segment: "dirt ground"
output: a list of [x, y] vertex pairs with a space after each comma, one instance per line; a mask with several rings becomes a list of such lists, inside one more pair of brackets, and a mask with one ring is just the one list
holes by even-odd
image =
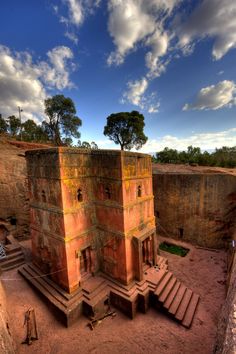
[[[88, 321], [85, 317], [81, 317], [76, 324], [69, 328], [65, 328], [62, 324], [58, 322], [53, 313], [38, 295], [22, 277], [14, 270], [4, 273], [1, 277], [7, 296], [11, 330], [16, 346], [16, 352], [20, 354], [30, 353], [39, 354], [69, 354], [74, 353], [111, 354], [122, 353], [126, 354], [153, 353], [188, 354], [195, 353], [208, 354], [213, 353], [217, 323], [221, 307], [225, 298], [226, 255], [224, 251], [215, 252], [199, 249], [189, 244], [177, 242], [190, 248], [190, 252], [184, 258], [164, 252], [160, 253], [169, 259], [169, 269], [182, 281], [189, 287], [201, 296], [195, 317], [191, 329], [186, 329], [165, 315], [150, 308], [147, 314], [138, 313], [133, 321], [118, 311], [115, 318], [106, 318], [92, 332], [87, 325]], [[25, 312], [30, 306], [35, 309], [40, 338], [30, 346], [21, 343], [25, 338], [26, 329], [23, 325]], [[28, 243], [23, 241], [23, 246], [27, 247]]]

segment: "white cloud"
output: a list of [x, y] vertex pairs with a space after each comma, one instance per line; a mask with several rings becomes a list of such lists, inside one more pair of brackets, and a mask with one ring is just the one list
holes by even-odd
[[81, 0], [64, 0], [68, 7], [69, 17], [68, 21], [73, 24], [77, 26], [78, 26], [83, 22], [84, 16], [84, 11]]
[[160, 102], [155, 103], [157, 104], [150, 104], [149, 108], [148, 109], [148, 113], [157, 113], [159, 112]]
[[212, 85], [201, 89], [197, 97], [195, 102], [191, 104], [185, 104], [182, 110], [216, 110], [225, 107], [231, 107], [232, 105], [236, 105], [236, 84], [232, 81], [224, 80], [215, 85]]
[[72, 84], [69, 79], [69, 70], [66, 63], [73, 57], [72, 53], [68, 47], [57, 47], [48, 52], [49, 62], [41, 61], [37, 63], [33, 63], [32, 57], [28, 52], [16, 53], [12, 53], [9, 48], [0, 45], [0, 102], [1, 112], [5, 118], [11, 115], [17, 115], [18, 107], [19, 106], [23, 109], [22, 120], [33, 119], [37, 121], [44, 119], [44, 100], [47, 96], [47, 88], [52, 87], [59, 89], [67, 87], [71, 87]]
[[166, 32], [163, 32], [163, 24], [165, 20], [171, 13], [176, 4], [180, 2], [180, 0], [171, 0], [167, 1], [153, 0], [109, 0], [108, 4], [109, 16], [108, 29], [111, 36], [116, 47], [116, 51], [111, 53], [108, 59], [108, 64], [121, 64], [128, 53], [135, 48], [138, 43], [145, 40], [145, 45], [153, 47], [151, 53], [153, 57], [157, 57], [165, 55], [168, 47], [168, 36]]
[[119, 65], [123, 63], [125, 58], [131, 51], [135, 50], [139, 44], [149, 49], [145, 56], [145, 60], [147, 71], [146, 77], [140, 80], [130, 81], [127, 83], [128, 89], [123, 95], [122, 103], [127, 101], [142, 108], [148, 109], [149, 112], [154, 113], [158, 111], [159, 103], [146, 105], [146, 101], [150, 98], [143, 96], [148, 87], [149, 81], [161, 75], [165, 70], [170, 58], [164, 59], [167, 54], [171, 36], [168, 31], [164, 30], [165, 21], [170, 17], [175, 6], [181, 2], [181, 0], [109, 0], [108, 5], [109, 14], [108, 29], [116, 48], [108, 57], [107, 61], [108, 65]]
[[75, 65], [69, 60], [73, 59], [73, 54], [70, 48], [63, 46], [59, 46], [54, 48], [50, 51], [47, 54], [49, 58], [49, 63], [44, 61], [39, 63], [38, 68], [41, 73], [43, 79], [49, 88], [55, 87], [60, 90], [65, 88], [69, 88], [73, 87], [73, 83], [70, 80], [69, 76], [71, 71], [75, 70]]
[[125, 100], [126, 98], [128, 102], [132, 103], [132, 104], [140, 107], [143, 108], [142, 97], [146, 90], [148, 86], [148, 82], [146, 78], [142, 78], [141, 80], [131, 81], [130, 81], [127, 83], [128, 89], [123, 96]]
[[[194, 3], [195, 7], [190, 15], [188, 10], [178, 7], [182, 0], [108, 0], [108, 7], [109, 16], [108, 25], [108, 29], [113, 41], [115, 48], [108, 57], [107, 61], [108, 65], [119, 65], [123, 63], [127, 55], [141, 46], [147, 50], [145, 56], [146, 71], [145, 77], [148, 82], [161, 75], [166, 70], [167, 66], [172, 58], [180, 57], [180, 54], [185, 55], [189, 55], [193, 53], [197, 42], [207, 37], [213, 39], [212, 55], [215, 60], [219, 60], [231, 49], [236, 47], [236, 0], [204, 0]], [[142, 96], [137, 96], [134, 101], [142, 102]], [[187, 109], [188, 105], [184, 107]]]
[[[100, 5], [101, 1], [102, 0], [61, 0], [67, 5], [68, 9], [68, 18], [62, 17], [61, 16], [62, 22], [65, 22], [69, 25], [69, 23], [78, 27], [82, 24], [87, 14], [92, 14], [96, 8]], [[58, 14], [58, 9], [57, 12]]]
[[179, 36], [181, 46], [184, 47], [189, 45], [194, 40], [198, 38], [212, 37], [214, 40], [212, 51], [213, 58], [217, 60], [222, 58], [229, 50], [236, 47], [236, 0], [203, 0], [196, 8], [187, 20], [186, 22], [180, 25], [177, 31]]
[[78, 38], [76, 34], [74, 32], [70, 31], [66, 31], [64, 34], [65, 36], [66, 37], [72, 41], [73, 43], [77, 45], [78, 43]]
[[157, 113], [159, 109], [160, 103], [156, 98], [156, 94], [154, 93], [147, 95], [145, 93], [148, 87], [149, 81], [144, 76], [142, 79], [134, 81], [129, 81], [127, 84], [128, 89], [124, 92], [123, 97], [122, 95], [121, 103], [130, 103], [142, 109], [146, 110], [150, 113]]
[[173, 149], [177, 149], [179, 151], [186, 150], [188, 146], [200, 147], [202, 151], [207, 150], [214, 150], [215, 148], [219, 148], [223, 146], [230, 146], [228, 147], [236, 146], [236, 127], [228, 130], [214, 133], [204, 133], [194, 134], [188, 137], [183, 138], [170, 135], [163, 136], [156, 139], [149, 139], [145, 145], [141, 148], [140, 152], [147, 153], [152, 153], [163, 150], [166, 146]]
[[145, 44], [153, 49], [147, 53], [145, 58], [146, 62], [146, 65], [149, 70], [148, 77], [153, 78], [160, 76], [165, 70], [166, 64], [161, 63], [159, 59], [159, 58], [163, 56], [167, 53], [169, 41], [169, 38], [167, 32], [162, 32], [158, 29], [156, 29], [152, 36], [148, 37]]

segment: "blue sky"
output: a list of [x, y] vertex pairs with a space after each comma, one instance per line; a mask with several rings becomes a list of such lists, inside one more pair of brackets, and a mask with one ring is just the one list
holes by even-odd
[[82, 119], [81, 140], [96, 141], [100, 148], [119, 148], [103, 135], [103, 129], [108, 115], [117, 112], [137, 110], [145, 115], [145, 132], [149, 139], [141, 151], [150, 152], [161, 150], [166, 146], [183, 150], [189, 145], [199, 146], [203, 149], [213, 149], [223, 145], [232, 146], [236, 144], [236, 0], [230, 0], [48, 0], [2, 0], [1, 5], [0, 44], [0, 112], [6, 117], [13, 114], [17, 115], [17, 106], [23, 107], [22, 119], [34, 118], [38, 123], [44, 119], [44, 99], [55, 94], [61, 93], [72, 98], [75, 103], [78, 116]]

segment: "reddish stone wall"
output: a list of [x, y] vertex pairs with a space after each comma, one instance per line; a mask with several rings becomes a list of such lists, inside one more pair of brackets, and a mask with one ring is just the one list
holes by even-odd
[[8, 144], [0, 141], [0, 218], [0, 225], [9, 232], [19, 239], [24, 239], [29, 237], [29, 206], [28, 202], [27, 179], [26, 162], [24, 156], [24, 151]]
[[[135, 278], [140, 278], [142, 271], [140, 265], [142, 253], [141, 245], [146, 236], [150, 238], [150, 247], [146, 251], [152, 263], [155, 259], [154, 255], [156, 251], [154, 210], [153, 206], [151, 156], [117, 151], [88, 151], [64, 148], [30, 152], [27, 153], [31, 209], [31, 229], [34, 261], [46, 272], [53, 272], [52, 277], [57, 283], [68, 291], [73, 292], [79, 286], [82, 279], [83, 272], [89, 268], [89, 272], [96, 273], [99, 269], [123, 283], [127, 284]], [[134, 235], [139, 244], [138, 248], [134, 250], [132, 239]], [[135, 266], [138, 261], [139, 266]]]
[[168, 236], [187, 241], [203, 246], [212, 247], [223, 247], [227, 245], [233, 233], [236, 213], [236, 176], [222, 173], [197, 173], [193, 174], [175, 173], [157, 173], [153, 175], [153, 184], [155, 207], [155, 214], [157, 218], [158, 229], [158, 233]]
[[228, 354], [236, 354], [236, 334], [235, 336], [236, 330], [236, 254], [235, 249], [231, 249], [229, 253], [228, 272], [228, 288], [226, 297], [225, 302], [221, 310], [219, 317], [217, 332], [217, 338], [214, 351], [215, 354], [227, 353]]

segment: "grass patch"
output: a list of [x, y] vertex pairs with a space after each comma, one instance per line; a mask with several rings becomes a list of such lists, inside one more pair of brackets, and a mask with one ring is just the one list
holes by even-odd
[[169, 243], [164, 241], [164, 242], [161, 243], [159, 247], [160, 250], [164, 251], [181, 256], [181, 257], [185, 257], [189, 251], [189, 249], [173, 244]]

